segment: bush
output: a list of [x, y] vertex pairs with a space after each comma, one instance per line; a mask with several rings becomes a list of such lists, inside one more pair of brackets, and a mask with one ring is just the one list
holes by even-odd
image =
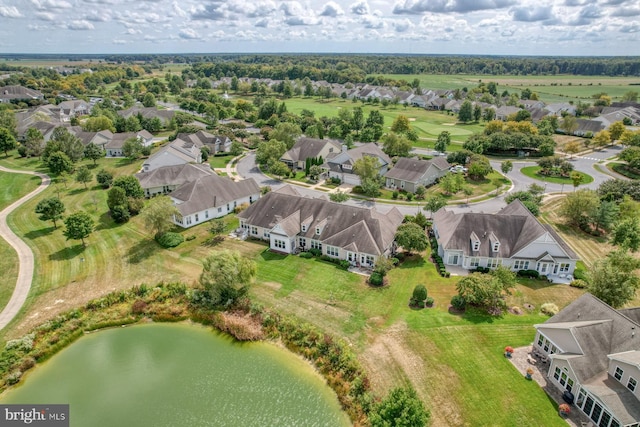
[[125, 223], [129, 220], [131, 215], [127, 206], [125, 205], [117, 205], [112, 207], [110, 211], [112, 219], [117, 223]]
[[579, 279], [585, 281], [587, 281], [587, 275], [585, 270], [581, 268], [576, 268], [574, 271], [573, 275], [575, 279]]
[[310, 252], [302, 252], [298, 255], [302, 258], [307, 259], [313, 258], [315, 256]]
[[311, 248], [308, 252], [312, 254], [312, 255], [317, 257], [322, 255], [322, 251], [319, 249], [315, 248]]
[[535, 279], [539, 278], [539, 273], [535, 270], [518, 270], [516, 274], [521, 277], [535, 278]]
[[412, 193], [408, 193], [407, 192], [406, 197], [408, 201], [412, 201], [412, 200], [414, 196], [414, 194]]
[[475, 268], [476, 269], [471, 271], [482, 273], [488, 273], [490, 272], [490, 268], [486, 267], [483, 267], [479, 266]]
[[392, 194], [392, 199], [394, 199], [394, 200], [398, 198], [399, 192], [395, 190], [394, 190]]
[[429, 307], [433, 306], [434, 302], [434, 298], [432, 297], [427, 297], [425, 301], [426, 306], [430, 306]]
[[340, 260], [339, 264], [343, 269], [348, 270], [348, 269], [350, 266], [350, 262], [346, 260]]
[[369, 283], [374, 286], [379, 286], [383, 285], [383, 276], [379, 273], [373, 272], [370, 277], [369, 279]]
[[132, 307], [131, 312], [134, 314], [142, 314], [146, 311], [147, 307], [147, 303], [145, 301], [138, 299], [132, 304]]
[[559, 310], [557, 305], [553, 303], [546, 303], [541, 305], [541, 312], [544, 314], [551, 316], [557, 314]]
[[186, 237], [186, 241], [191, 241], [196, 239], [196, 236], [194, 235], [190, 235]]
[[571, 287], [582, 289], [586, 288], [588, 285], [589, 284], [585, 281], [581, 279], [574, 279], [570, 284]]
[[185, 238], [181, 234], [172, 232], [167, 232], [156, 237], [156, 241], [164, 248], [172, 248], [177, 246], [183, 242]]
[[466, 302], [465, 298], [459, 295], [454, 295], [451, 300], [450, 302], [453, 308], [457, 310], [464, 310], [466, 306]]
[[415, 286], [410, 302], [411, 306], [423, 307], [428, 296], [426, 287], [421, 284]]

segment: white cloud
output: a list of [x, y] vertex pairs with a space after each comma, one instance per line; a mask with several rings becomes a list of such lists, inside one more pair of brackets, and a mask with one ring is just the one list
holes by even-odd
[[113, 38], [112, 43], [118, 45], [123, 45], [129, 43], [125, 40], [121, 39], [114, 39]]
[[46, 21], [54, 21], [56, 20], [56, 16], [54, 13], [48, 12], [39, 12], [35, 13], [35, 15], [38, 19]]
[[178, 2], [174, 1], [172, 4], [172, 9], [176, 16], [178, 17], [185, 18], [188, 16], [187, 12], [186, 12], [179, 6]]
[[350, 5], [350, 10], [353, 14], [360, 15], [368, 15], [370, 9], [369, 5], [366, 0], [365, 0], [357, 2]]
[[202, 38], [200, 36], [194, 29], [190, 28], [185, 28], [179, 31], [179, 37], [184, 39], [191, 40], [198, 39]]
[[92, 30], [95, 28], [93, 24], [86, 20], [72, 20], [66, 27], [71, 30]]
[[19, 10], [14, 6], [0, 6], [0, 16], [10, 18], [19, 18], [23, 16]]
[[64, 0], [31, 0], [31, 2], [38, 10], [61, 9], [72, 9], [72, 4]]
[[514, 0], [401, 0], [394, 5], [393, 14], [421, 14], [426, 12], [443, 13], [455, 12], [458, 13], [466, 13], [484, 10], [496, 10], [508, 7], [513, 5], [517, 2]]
[[319, 15], [322, 16], [335, 17], [339, 16], [344, 15], [344, 12], [340, 5], [332, 1], [331, 1], [327, 3], [326, 3], [323, 8]]
[[410, 20], [405, 18], [405, 19], [400, 20], [396, 21], [393, 22], [393, 26], [396, 32], [405, 32], [409, 30], [414, 27], [414, 25]]

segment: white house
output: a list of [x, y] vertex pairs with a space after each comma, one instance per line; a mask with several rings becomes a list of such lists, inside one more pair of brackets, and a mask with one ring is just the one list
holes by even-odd
[[438, 252], [445, 265], [454, 265], [469, 269], [480, 267], [496, 268], [500, 264], [513, 270], [535, 270], [541, 275], [545, 275], [551, 280], [559, 282], [568, 281], [574, 270], [578, 258], [575, 253], [549, 225], [542, 225], [521, 202], [517, 199], [495, 214], [475, 213], [454, 213], [443, 208], [435, 212], [433, 220], [433, 230], [438, 243]]
[[185, 164], [159, 167], [148, 172], [140, 172], [135, 175], [144, 191], [146, 197], [152, 197], [159, 194], [168, 194], [175, 190], [186, 183], [195, 181], [202, 177], [215, 174], [208, 164], [195, 164], [187, 163]]
[[143, 164], [143, 171], [148, 172], [164, 166], [171, 166], [189, 163], [202, 163], [202, 153], [199, 147], [191, 141], [186, 141], [177, 139], [168, 145], [163, 147], [157, 152], [149, 157]]
[[372, 267], [379, 256], [389, 256], [394, 250], [394, 237], [398, 227], [402, 222], [403, 216], [395, 207], [384, 215], [374, 209], [357, 207], [331, 202], [323, 198], [314, 198], [302, 197], [292, 188], [287, 186], [277, 191], [269, 192], [257, 202], [238, 215], [241, 227], [245, 229], [250, 237], [269, 241], [271, 250], [286, 253], [293, 253], [315, 249], [330, 257], [349, 261], [351, 264]]
[[386, 174], [391, 161], [388, 155], [382, 151], [378, 145], [374, 143], [366, 143], [357, 147], [348, 150], [344, 150], [338, 154], [325, 161], [325, 166], [329, 171], [329, 178], [339, 178], [343, 184], [360, 185], [360, 177], [353, 171], [353, 167], [358, 160], [365, 156], [370, 156], [378, 159], [379, 169], [378, 174], [382, 176]]
[[544, 323], [535, 325], [536, 333], [533, 345], [536, 351], [545, 355], [550, 359], [548, 381], [560, 390], [569, 392], [575, 398], [574, 405], [598, 426], [607, 427], [638, 427], [640, 423], [640, 321], [640, 307], [618, 310], [614, 309], [587, 292]]
[[260, 188], [252, 178], [236, 182], [226, 177], [222, 177], [215, 174], [211, 174], [200, 177], [194, 181], [186, 182], [169, 195], [180, 213], [179, 217], [174, 217], [174, 222], [185, 229], [211, 219], [221, 217], [233, 212], [236, 207], [245, 204], [249, 205], [260, 199]]
[[123, 146], [125, 141], [130, 138], [136, 138], [144, 147], [153, 143], [153, 135], [144, 129], [138, 132], [114, 133], [111, 140], [105, 143], [104, 147], [106, 151], [106, 157], [124, 157]]

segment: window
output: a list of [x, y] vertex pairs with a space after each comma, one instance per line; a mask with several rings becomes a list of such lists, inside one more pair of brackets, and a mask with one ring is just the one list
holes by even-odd
[[199, 215], [197, 212], [195, 215], [195, 222], [199, 222]]
[[367, 255], [366, 258], [366, 263], [370, 266], [372, 266], [374, 263], [374, 257], [369, 255]]
[[630, 377], [627, 384], [627, 388], [631, 391], [634, 392], [636, 388], [637, 384], [637, 381], [632, 377]]
[[185, 220], [186, 220], [186, 225], [188, 225], [192, 224], [192, 221], [191, 216], [187, 216]]
[[306, 232], [307, 230], [307, 226], [308, 225], [304, 224], [302, 226], [302, 232]]
[[525, 269], [525, 270], [529, 268], [529, 261], [523, 260], [516, 260], [514, 263], [514, 269], [518, 270]]
[[611, 422], [610, 427], [621, 427], [621, 425], [617, 419], [616, 421], [615, 417]]
[[620, 367], [616, 367], [615, 371], [614, 376], [618, 381], [620, 381], [624, 373], [622, 369]]
[[470, 267], [478, 267], [479, 263], [479, 258], [475, 257], [474, 258], [470, 258], [470, 262], [469, 263]]
[[559, 271], [562, 273], [566, 273], [569, 271], [570, 265], [569, 263], [561, 263], [559, 267]]
[[270, 238], [270, 234], [269, 231], [265, 230], [263, 233], [263, 237], [266, 239]]
[[590, 419], [597, 423], [599, 419], [602, 412], [602, 407], [600, 404], [596, 403], [595, 404]]
[[499, 251], [500, 243], [498, 242], [494, 242], [493, 247], [493, 252], [497, 252]]
[[311, 242], [311, 248], [314, 249], [322, 250], [322, 244], [320, 242], [313, 240]]
[[337, 247], [329, 246], [327, 246], [327, 255], [337, 257], [339, 256], [339, 251]]
[[208, 219], [209, 217], [209, 213], [207, 209], [205, 212], [205, 218]]
[[555, 379], [559, 381], [561, 373], [561, 372], [560, 368], [556, 366], [555, 369], [554, 375], [554, 379]]
[[473, 246], [472, 250], [475, 251], [479, 251], [480, 243], [480, 241], [476, 241], [478, 240], [474, 241], [473, 242]]
[[343, 164], [342, 167], [343, 169], [347, 170], [351, 170], [352, 168], [352, 166], [347, 164]]
[[611, 417], [610, 413], [605, 410], [602, 414], [602, 416], [598, 425], [600, 427], [608, 427], [611, 419]]
[[258, 231], [257, 227], [253, 226], [251, 228], [251, 234], [254, 235], [258, 235]]
[[544, 340], [543, 336], [540, 333], [538, 339], [537, 343], [538, 345], [538, 346], [542, 347]]
[[315, 229], [315, 233], [316, 235], [320, 235], [321, 231], [320, 227], [316, 227]]
[[305, 247], [306, 245], [306, 239], [302, 237], [300, 237], [299, 240], [299, 244], [301, 247]]
[[405, 181], [401, 181], [401, 189], [404, 189], [405, 187]]
[[502, 259], [490, 258], [487, 261], [487, 267], [490, 268], [496, 268], [502, 264]]
[[230, 204], [228, 204], [226, 205], [227, 211], [228, 213], [230, 210]]
[[218, 209], [218, 213], [221, 213], [222, 212], [222, 208], [220, 206]]
[[276, 239], [274, 239], [274, 247], [280, 249], [286, 249], [286, 242], [282, 240]]
[[586, 399], [583, 411], [587, 416], [589, 416], [593, 407], [594, 401], [589, 395]]
[[571, 392], [573, 388], [574, 382], [571, 378], [568, 378], [567, 381], [566, 390], [570, 392]]

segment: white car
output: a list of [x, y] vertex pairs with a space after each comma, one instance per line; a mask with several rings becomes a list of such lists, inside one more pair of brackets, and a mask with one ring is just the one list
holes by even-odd
[[454, 173], [465, 173], [469, 170], [467, 168], [461, 165], [454, 165], [456, 166], [452, 166], [449, 170]]

